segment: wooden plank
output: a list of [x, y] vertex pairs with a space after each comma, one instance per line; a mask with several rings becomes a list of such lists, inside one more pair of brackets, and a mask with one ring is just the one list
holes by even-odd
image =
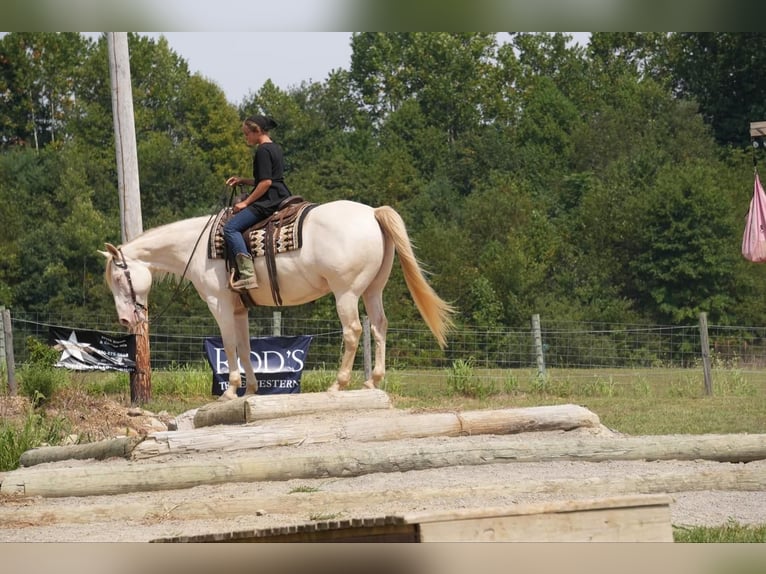
[[505, 542], [673, 542], [669, 504], [671, 499], [666, 496], [652, 496], [644, 498], [636, 496], [601, 500], [567, 501], [475, 512], [461, 512], [437, 515], [417, 515], [404, 517], [407, 521], [419, 524], [419, 537], [421, 542], [460, 542], [464, 541]]
[[407, 524], [403, 518], [395, 516], [386, 516], [314, 522], [296, 525], [263, 529], [253, 529], [172, 537], [165, 537], [149, 540], [154, 543], [182, 542], [191, 543], [216, 542], [258, 542], [262, 543], [287, 542], [418, 542], [418, 537], [416, 525]]
[[766, 459], [766, 435], [681, 435], [630, 437], [579, 437], [576, 442], [557, 437], [526, 442], [501, 436], [493, 437], [492, 441], [454, 441], [421, 444], [417, 441], [393, 441], [375, 445], [363, 443], [309, 454], [293, 449], [276, 456], [271, 452], [214, 463], [208, 460], [170, 461], [151, 464], [117, 460], [104, 464], [47, 468], [33, 467], [14, 470], [4, 474], [0, 494], [25, 494], [31, 496], [84, 496], [194, 487], [198, 485], [269, 480], [357, 476], [377, 472], [400, 472], [458, 465], [474, 465], [532, 461], [578, 460], [595, 461], [620, 460], [715, 460], [727, 462], [743, 462]]
[[757, 122], [750, 122], [750, 137], [762, 137], [766, 136], [766, 121], [761, 121]]
[[655, 495], [555, 502], [478, 510], [464, 510], [447, 513], [421, 513], [402, 517], [390, 516], [324, 521], [275, 528], [213, 533], [188, 536], [158, 538], [150, 542], [463, 542], [467, 541], [522, 542], [669, 542], [673, 542], [669, 506], [671, 499], [664, 495]]

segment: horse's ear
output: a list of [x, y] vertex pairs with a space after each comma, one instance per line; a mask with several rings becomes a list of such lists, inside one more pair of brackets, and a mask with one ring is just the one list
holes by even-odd
[[118, 257], [119, 255], [118, 249], [113, 245], [110, 243], [105, 243], [105, 246], [108, 252], [104, 252], [100, 251], [104, 256], [108, 258], [111, 254], [112, 257]]

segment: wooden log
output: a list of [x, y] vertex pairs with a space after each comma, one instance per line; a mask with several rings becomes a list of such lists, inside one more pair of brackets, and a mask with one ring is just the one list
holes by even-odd
[[[246, 426], [204, 428], [191, 431], [170, 431], [154, 433], [133, 450], [131, 457], [135, 460], [165, 455], [245, 450], [276, 446], [323, 443], [345, 439], [350, 439], [361, 442], [386, 441], [437, 436], [454, 436], [484, 434], [508, 434], [531, 431], [560, 430], [599, 426], [599, 417], [584, 407], [576, 405], [555, 405], [514, 409], [481, 410], [458, 413], [433, 413], [413, 414], [384, 411], [382, 415], [370, 415], [320, 424], [314, 419], [301, 419], [294, 417], [265, 421]], [[237, 402], [237, 407], [243, 403], [230, 400], [222, 405]]]
[[363, 389], [340, 392], [283, 394], [246, 396], [232, 401], [218, 401], [199, 408], [194, 418], [194, 428], [223, 424], [238, 424], [311, 413], [345, 410], [392, 409], [390, 398], [384, 391], [377, 389]]
[[43, 463], [74, 459], [93, 459], [102, 460], [115, 457], [128, 458], [135, 447], [144, 439], [140, 437], [118, 437], [112, 439], [83, 444], [34, 448], [24, 452], [20, 458], [20, 465], [27, 467]]
[[186, 488], [205, 484], [354, 476], [378, 472], [400, 472], [450, 466], [535, 461], [577, 460], [596, 461], [619, 460], [690, 460], [704, 459], [731, 462], [744, 462], [766, 459], [766, 435], [679, 435], [609, 438], [594, 437], [563, 441], [561, 437], [524, 442], [515, 437], [494, 437], [492, 441], [465, 441], [458, 439], [437, 444], [406, 441], [393, 441], [380, 445], [358, 444], [305, 454], [295, 449], [275, 455], [275, 449], [226, 462], [203, 460], [174, 462], [170, 461], [153, 464], [117, 460], [107, 465], [99, 465], [46, 468], [35, 467], [19, 469], [6, 473], [0, 486], [0, 494], [24, 494], [32, 496], [82, 496]]
[[382, 505], [395, 509], [403, 503], [426, 508], [434, 501], [473, 499], [528, 496], [553, 496], [564, 498], [614, 496], [637, 494], [654, 494], [702, 491], [766, 491], [766, 467], [736, 466], [725, 465], [721, 468], [700, 471], [691, 467], [680, 470], [618, 476], [534, 480], [530, 479], [510, 481], [500, 484], [458, 485], [446, 488], [423, 487], [373, 491], [335, 492], [331, 491], [299, 492], [278, 495], [268, 494], [247, 495], [213, 500], [206, 498], [175, 501], [89, 504], [79, 499], [41, 508], [42, 500], [35, 500], [23, 505], [0, 506], [0, 523], [36, 524], [42, 520], [45, 524], [64, 523], [90, 523], [105, 520], [163, 520], [230, 519], [259, 512], [288, 515], [293, 514], [303, 515], [329, 513], [341, 508], [348, 513]]
[[223, 400], [206, 404], [198, 408], [193, 418], [193, 424], [194, 428], [218, 425], [244, 424], [247, 420], [246, 413], [248, 406], [247, 399], [243, 397], [227, 401]]

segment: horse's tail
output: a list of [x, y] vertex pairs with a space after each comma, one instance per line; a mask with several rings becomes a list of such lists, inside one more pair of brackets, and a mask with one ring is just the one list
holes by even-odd
[[406, 283], [416, 305], [422, 317], [435, 337], [441, 348], [446, 347], [446, 334], [454, 325], [452, 319], [455, 309], [448, 303], [440, 298], [426, 280], [420, 265], [414, 253], [404, 222], [399, 214], [389, 206], [381, 206], [374, 210], [375, 216], [387, 239], [392, 241], [398, 254]]

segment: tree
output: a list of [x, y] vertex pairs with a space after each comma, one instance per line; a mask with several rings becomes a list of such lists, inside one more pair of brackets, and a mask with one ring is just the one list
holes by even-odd
[[0, 38], [0, 138], [0, 146], [23, 145], [39, 149], [57, 140], [63, 141], [69, 134], [66, 128], [67, 119], [77, 111], [77, 95], [81, 82], [78, 64], [86, 55], [91, 42], [78, 33], [50, 33], [12, 32]]
[[720, 177], [715, 166], [696, 161], [691, 161], [679, 166], [666, 166], [660, 170], [655, 184], [646, 191], [646, 196], [641, 202], [629, 201], [635, 209], [636, 221], [634, 237], [635, 245], [628, 268], [636, 296], [645, 310], [657, 321], [675, 324], [695, 321], [700, 311], [706, 311], [713, 322], [727, 316], [733, 308], [735, 288], [733, 271], [740, 254], [731, 248], [730, 239], [738, 234], [730, 214], [734, 211], [729, 194], [721, 193]]
[[702, 33], [673, 33], [671, 41], [671, 53], [668, 65], [672, 76], [673, 86], [678, 96], [698, 102], [705, 121], [711, 125], [717, 141], [720, 145], [746, 146], [749, 142], [749, 123], [766, 119], [766, 105], [763, 95], [766, 90], [766, 34], [761, 33], [725, 32], [706, 32]]

